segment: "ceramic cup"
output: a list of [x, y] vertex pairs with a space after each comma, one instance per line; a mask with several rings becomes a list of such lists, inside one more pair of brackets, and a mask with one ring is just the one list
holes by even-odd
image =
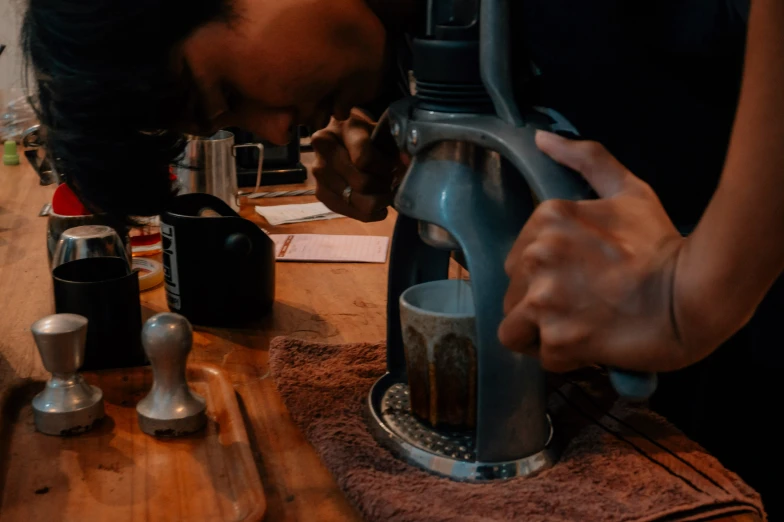
[[413, 414], [434, 427], [458, 430], [467, 430], [476, 428], [477, 378], [477, 367], [475, 313], [470, 282], [459, 280], [441, 280], [418, 285], [410, 288], [401, 295], [400, 302], [402, 330], [410, 392], [411, 409]]

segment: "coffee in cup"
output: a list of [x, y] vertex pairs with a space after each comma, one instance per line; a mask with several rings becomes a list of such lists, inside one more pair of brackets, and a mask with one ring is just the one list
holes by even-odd
[[410, 288], [401, 295], [400, 301], [402, 330], [412, 414], [436, 428], [446, 428], [456, 430], [467, 430], [476, 428], [477, 398], [477, 366], [475, 312], [470, 282], [462, 280], [441, 280], [421, 284]]

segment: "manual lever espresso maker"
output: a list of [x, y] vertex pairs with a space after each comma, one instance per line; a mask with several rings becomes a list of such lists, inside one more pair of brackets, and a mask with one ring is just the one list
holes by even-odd
[[[415, 95], [394, 104], [388, 110], [389, 126], [399, 148], [414, 158], [394, 200], [399, 215], [394, 234], [389, 268], [387, 374], [374, 384], [368, 399], [369, 422], [374, 435], [401, 459], [456, 480], [476, 481], [527, 475], [555, 463], [552, 425], [546, 410], [545, 374], [537, 360], [502, 347], [496, 334], [503, 317], [503, 299], [509, 282], [503, 265], [513, 243], [538, 202], [553, 199], [581, 200], [596, 197], [588, 184], [578, 174], [555, 163], [536, 148], [534, 139], [537, 128], [580, 136], [567, 120], [553, 110], [516, 106], [510, 72], [509, 0], [428, 0], [426, 30], [413, 40]], [[439, 430], [414, 416], [407, 407], [407, 377], [399, 308], [400, 294], [415, 284], [447, 278], [451, 252], [462, 252], [470, 277], [476, 315], [476, 427], [470, 433]], [[656, 389], [656, 376], [610, 370], [611, 381], [619, 395], [637, 399], [648, 397]]]

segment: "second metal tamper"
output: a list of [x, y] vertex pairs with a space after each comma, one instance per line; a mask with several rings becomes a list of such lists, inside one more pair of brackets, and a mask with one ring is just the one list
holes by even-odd
[[142, 341], [153, 372], [153, 384], [150, 393], [137, 404], [137, 414], [140, 428], [145, 434], [161, 437], [171, 437], [188, 434], [201, 430], [207, 422], [205, 399], [191, 391], [186, 380], [186, 362], [192, 346], [193, 334], [191, 325], [187, 319], [177, 314], [169, 313], [161, 313], [148, 320], [142, 331]]
[[70, 314], [56, 314], [41, 319], [33, 324], [31, 329], [45, 368], [52, 374], [44, 390], [33, 399], [32, 404], [36, 429], [44, 434], [65, 436], [78, 434], [87, 431], [104, 416], [103, 394], [99, 388], [89, 385], [77, 371], [83, 364], [88, 321], [84, 316]]

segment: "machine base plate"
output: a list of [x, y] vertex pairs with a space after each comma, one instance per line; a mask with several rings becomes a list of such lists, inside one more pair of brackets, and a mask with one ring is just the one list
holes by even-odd
[[526, 476], [550, 467], [557, 461], [557, 454], [553, 442], [553, 432], [551, 423], [550, 439], [542, 451], [517, 460], [491, 463], [476, 461], [474, 432], [444, 431], [434, 429], [414, 416], [410, 410], [408, 385], [387, 374], [375, 383], [368, 398], [368, 424], [375, 438], [396, 455], [409, 463], [454, 480], [476, 482]]

